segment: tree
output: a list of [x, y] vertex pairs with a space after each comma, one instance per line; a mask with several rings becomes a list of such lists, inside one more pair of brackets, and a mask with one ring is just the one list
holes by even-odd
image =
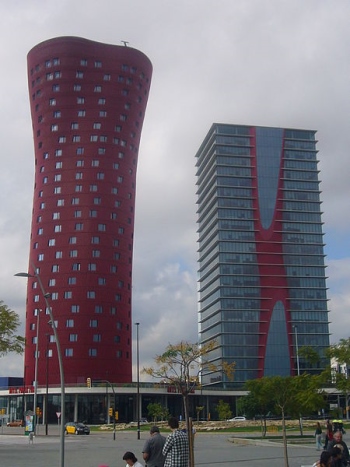
[[219, 402], [217, 406], [216, 407], [217, 413], [218, 411], [219, 420], [226, 420], [232, 417], [232, 412], [230, 408], [230, 405], [222, 400], [219, 400]]
[[206, 358], [210, 352], [217, 347], [217, 341], [213, 340], [208, 343], [201, 345], [197, 343], [193, 344], [186, 341], [182, 341], [175, 345], [169, 344], [164, 353], [155, 357], [156, 367], [143, 368], [142, 372], [169, 384], [175, 387], [178, 393], [182, 396], [187, 432], [189, 434], [190, 454], [190, 467], [193, 467], [194, 463], [193, 454], [192, 429], [189, 417], [189, 396], [194, 389], [199, 387], [199, 376], [204, 368], [212, 372], [220, 371], [228, 376], [229, 380], [233, 378], [235, 363], [229, 364], [223, 361], [221, 365], [215, 365]]
[[18, 314], [14, 311], [10, 310], [8, 306], [1, 301], [0, 302], [0, 356], [3, 356], [10, 352], [14, 352], [19, 354], [23, 353], [24, 349], [25, 341], [24, 337], [16, 335], [17, 330], [20, 324], [20, 320]]
[[149, 403], [147, 407], [148, 414], [151, 419], [155, 422], [158, 420], [163, 420], [169, 416], [169, 413], [167, 408], [163, 406], [159, 403]]
[[[251, 381], [247, 381], [245, 388], [250, 390], [249, 398], [258, 400], [257, 401], [266, 417], [266, 410], [272, 405], [275, 414], [281, 415], [282, 421], [282, 430], [285, 466], [288, 467], [288, 459], [286, 429], [285, 418], [287, 414], [292, 415], [303, 413], [305, 411], [316, 410], [324, 405], [324, 399], [321, 390], [321, 385], [322, 379], [318, 376], [313, 376], [306, 374], [294, 377], [289, 376], [287, 377], [276, 376], [272, 377], [264, 377], [258, 380]], [[242, 399], [247, 398], [245, 395]]]
[[[334, 358], [339, 365], [345, 365], [348, 370], [350, 363], [350, 337], [339, 340], [339, 344], [334, 344], [330, 346], [326, 353], [329, 358]], [[331, 373], [331, 379], [335, 384], [336, 388], [340, 390], [345, 396], [346, 400], [346, 406], [350, 405], [349, 404], [350, 380], [347, 375], [339, 372]], [[348, 420], [348, 410], [346, 410], [346, 417]]]

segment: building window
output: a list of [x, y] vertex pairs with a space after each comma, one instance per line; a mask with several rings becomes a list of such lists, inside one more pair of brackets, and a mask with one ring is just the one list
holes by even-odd
[[60, 194], [61, 192], [61, 187], [54, 187], [54, 194]]
[[56, 220], [60, 218], [60, 213], [58, 212], [54, 212], [52, 215], [52, 219]]
[[97, 142], [98, 140], [98, 135], [91, 135], [90, 137], [90, 141], [93, 142]]
[[76, 223], [75, 225], [75, 229], [76, 231], [80, 231], [83, 230], [83, 223]]
[[[76, 162], [76, 166], [79, 167], [83, 167], [84, 165], [84, 161], [82, 160], [77, 160]], [[79, 147], [78, 149], [80, 149]], [[82, 147], [81, 149], [83, 149]]]
[[71, 129], [74, 130], [79, 128], [79, 124], [76, 122], [72, 122], [71, 125]]
[[70, 328], [73, 327], [74, 327], [74, 320], [72, 319], [67, 319], [66, 322], [66, 327]]
[[57, 206], [59, 207], [64, 206], [64, 199], [61, 199], [57, 200]]
[[54, 265], [56, 264], [52, 265], [52, 269], [51, 267], [52, 272], [59, 272], [59, 265]]
[[91, 162], [91, 166], [94, 167], [98, 167], [99, 165], [99, 160], [93, 159]]
[[93, 337], [93, 342], [101, 342], [101, 334], [94, 334]]
[[68, 357], [72, 357], [73, 355], [73, 349], [69, 348], [65, 349], [65, 356]]
[[75, 285], [76, 283], [76, 277], [69, 277], [68, 280], [68, 284], [71, 285]]
[[98, 285], [106, 285], [106, 279], [104, 278], [98, 278]]
[[102, 231], [105, 232], [106, 230], [106, 224], [98, 224], [98, 231]]
[[86, 111], [84, 110], [78, 110], [78, 117], [85, 117], [86, 113]]
[[77, 237], [73, 236], [69, 238], [69, 244], [76, 244], [77, 242]]
[[103, 78], [104, 81], [110, 81], [111, 79], [111, 75], [109, 74], [105, 74]]
[[97, 328], [98, 326], [98, 320], [94, 319], [90, 320], [90, 327], [93, 328]]
[[42, 253], [38, 255], [38, 261], [44, 261], [44, 253]]
[[78, 257], [78, 251], [76, 250], [72, 250], [69, 252], [69, 256], [72, 258]]
[[78, 147], [76, 150], [76, 154], [79, 155], [83, 155], [84, 153], [84, 147]]
[[72, 270], [75, 271], [80, 271], [81, 265], [80, 263], [73, 263], [72, 266]]
[[48, 242], [48, 246], [51, 246], [49, 247], [54, 246], [55, 246], [55, 239], [49, 239]]
[[76, 181], [77, 180], [79, 180], [83, 179], [83, 173], [81, 172], [77, 172], [75, 176]]
[[54, 181], [56, 182], [60, 182], [61, 180], [61, 174], [56, 174], [54, 177]]
[[95, 85], [94, 90], [94, 92], [98, 92], [98, 93], [102, 92], [102, 86], [100, 85]]
[[81, 185], [76, 185], [75, 188], [75, 192], [82, 192], [83, 190], [83, 186]]
[[80, 142], [80, 136], [78, 135], [73, 135], [72, 140], [74, 142]]
[[91, 243], [94, 244], [99, 244], [100, 242], [100, 237], [96, 236], [93, 236], [91, 240]]
[[92, 257], [96, 258], [100, 257], [100, 250], [92, 250]]
[[95, 197], [93, 201], [93, 204], [96, 205], [100, 205], [101, 203], [101, 198], [99, 197]]
[[96, 218], [97, 216], [97, 211], [95, 210], [90, 210], [89, 213], [89, 217]]
[[100, 305], [95, 305], [95, 313], [100, 314], [103, 312], [103, 307]]
[[80, 305], [71, 305], [71, 312], [74, 313], [79, 313], [80, 309]]
[[[80, 210], [76, 210], [74, 213], [74, 217], [76, 218], [80, 218], [82, 215], [82, 211]], [[78, 200], [79, 202], [79, 199]]]
[[93, 129], [101, 129], [101, 123], [99, 122], [95, 122], [93, 125]]
[[56, 106], [56, 99], [52, 98], [49, 100], [49, 105], [52, 106]]
[[98, 188], [97, 189], [97, 185], [93, 184], [94, 185], [90, 185], [90, 192], [96, 192]]
[[55, 225], [54, 228], [54, 232], [61, 232], [62, 230], [62, 226], [60, 225]]
[[72, 201], [71, 204], [74, 205], [79, 205], [79, 198], [75, 197], [71, 199], [73, 200]]
[[95, 61], [95, 68], [101, 68], [102, 66], [102, 62], [100, 61]]
[[64, 298], [67, 299], [71, 299], [72, 297], [72, 291], [65, 291], [64, 294]]
[[77, 104], [84, 104], [85, 102], [85, 98], [83, 97], [77, 97]]
[[100, 110], [99, 115], [101, 117], [107, 117], [107, 111], [103, 111], [105, 110], [101, 111]]
[[89, 356], [92, 357], [96, 357], [97, 355], [97, 349], [90, 348], [89, 351]]
[[55, 152], [55, 157], [59, 157], [62, 156], [63, 151], [61, 150], [63, 149], [56, 149]]
[[57, 259], [61, 259], [63, 256], [63, 252], [61, 251], [56, 251], [55, 254], [55, 258]]
[[76, 78], [81, 79], [84, 77], [84, 73], [81, 71], [76, 71]]
[[60, 136], [58, 140], [59, 143], [65, 143], [66, 141], [66, 137], [64, 136]]
[[78, 335], [76, 334], [70, 334], [69, 337], [69, 341], [72, 342], [77, 342], [78, 338]]
[[106, 103], [106, 99], [104, 98], [99, 98], [98, 101], [98, 105], [105, 105]]
[[87, 66], [88, 62], [87, 63], [87, 59], [81, 59], [80, 61], [80, 65], [83, 66]]
[[97, 174], [97, 179], [99, 180], [103, 180], [105, 176], [105, 174], [100, 172], [98, 173]]
[[96, 269], [96, 264], [94, 263], [89, 263], [88, 266], [88, 270], [91, 271], [96, 271], [97, 267]]

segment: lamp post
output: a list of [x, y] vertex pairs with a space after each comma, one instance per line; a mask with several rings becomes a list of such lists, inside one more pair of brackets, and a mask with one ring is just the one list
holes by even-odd
[[48, 365], [49, 354], [48, 356], [49, 348], [48, 349], [49, 345], [50, 334], [46, 333], [46, 386], [45, 405], [45, 434], [47, 437], [48, 433], [48, 368], [49, 370]]
[[34, 397], [33, 408], [34, 416], [33, 414], [34, 420], [34, 435], [36, 435], [37, 431], [37, 412], [36, 414], [37, 406], [37, 398], [38, 380], [37, 382], [38, 376], [38, 369], [39, 347], [39, 333], [40, 315], [41, 309], [36, 309], [37, 316], [36, 331], [36, 340], [35, 361], [34, 382]]
[[134, 324], [136, 325], [137, 335], [137, 399], [136, 403], [137, 419], [137, 439], [140, 440], [140, 383], [139, 376], [140, 378], [139, 365], [139, 321]]
[[300, 373], [299, 358], [298, 338], [298, 329], [296, 325], [293, 326], [293, 327], [295, 331], [295, 340], [296, 352], [297, 370], [297, 374], [299, 377]]
[[61, 404], [61, 415], [60, 444], [60, 461], [59, 466], [64, 467], [64, 443], [65, 439], [64, 435], [65, 425], [65, 396], [64, 377], [63, 364], [61, 350], [56, 325], [53, 317], [53, 313], [49, 301], [51, 294], [46, 292], [44, 288], [36, 267], [32, 264], [34, 274], [26, 273], [23, 272], [15, 274], [15, 276], [31, 278], [36, 278], [45, 301], [46, 307], [49, 313], [51, 323], [55, 339], [57, 351], [59, 367], [60, 375], [60, 382]]

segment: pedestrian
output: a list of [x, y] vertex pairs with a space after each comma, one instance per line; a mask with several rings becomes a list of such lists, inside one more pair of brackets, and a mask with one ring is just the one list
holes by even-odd
[[164, 467], [188, 467], [189, 457], [189, 446], [187, 434], [183, 433], [179, 428], [179, 423], [176, 417], [171, 417], [168, 422], [168, 424], [172, 432], [166, 439], [163, 449], [163, 454], [165, 457]]
[[165, 458], [162, 452], [166, 439], [165, 437], [161, 435], [158, 426], [152, 426], [150, 430], [150, 437], [145, 443], [143, 449], [143, 459], [145, 460], [147, 467], [163, 467], [164, 465]]
[[134, 454], [134, 453], [128, 451], [124, 454], [123, 459], [124, 460], [126, 461], [126, 467], [143, 467], [143, 465], [139, 462], [138, 461]]
[[340, 448], [336, 446], [334, 446], [330, 452], [332, 457], [331, 456], [332, 461], [331, 463], [331, 467], [342, 467], [342, 452]]
[[332, 456], [330, 452], [326, 451], [323, 451], [321, 454], [320, 459], [316, 462], [314, 463], [312, 467], [331, 467]]
[[321, 426], [319, 422], [317, 422], [315, 433], [316, 445], [316, 450], [322, 450], [323, 447], [321, 441], [322, 434], [322, 430]]
[[332, 452], [333, 447], [337, 446], [336, 447], [340, 448], [342, 454], [341, 456], [342, 466], [347, 466], [349, 459], [349, 452], [348, 448], [346, 444], [342, 439], [342, 431], [338, 431], [334, 433], [333, 438], [328, 444], [327, 449], [327, 451]]
[[332, 440], [333, 438], [333, 428], [332, 424], [328, 418], [326, 421], [326, 431], [325, 440], [324, 449], [327, 449], [328, 442]]

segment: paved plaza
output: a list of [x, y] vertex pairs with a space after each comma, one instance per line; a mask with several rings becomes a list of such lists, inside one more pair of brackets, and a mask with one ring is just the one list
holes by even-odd
[[[213, 466], [218, 467], [227, 467], [231, 465], [255, 467], [284, 467], [283, 448], [281, 443], [255, 440], [254, 444], [246, 444], [242, 438], [237, 443], [233, 442], [231, 434], [225, 433], [197, 433], [195, 441], [195, 467]], [[125, 463], [121, 458], [126, 451], [133, 451], [138, 459], [143, 465], [142, 454], [142, 448], [145, 441], [148, 437], [148, 433], [141, 431], [141, 439], [137, 440], [137, 432], [117, 432], [115, 441], [112, 433], [100, 433], [92, 432], [90, 436], [80, 436], [70, 435], [65, 437], [65, 467], [97, 467], [102, 464], [111, 467], [125, 467]], [[2, 466], [11, 467], [59, 467], [59, 450], [60, 446], [57, 427], [50, 427], [48, 437], [44, 433], [44, 429], [40, 427], [39, 434], [35, 439], [33, 444], [29, 444], [29, 438], [23, 434], [23, 429], [3, 427], [0, 430], [0, 456]], [[304, 445], [292, 445], [288, 447], [289, 467], [311, 466], [319, 456], [313, 443]], [[343, 439], [347, 442], [347, 436]]]

